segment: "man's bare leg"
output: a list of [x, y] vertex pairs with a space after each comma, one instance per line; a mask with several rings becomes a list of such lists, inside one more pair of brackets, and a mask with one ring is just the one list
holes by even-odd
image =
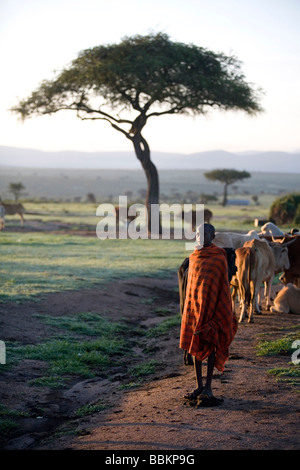
[[183, 397], [190, 399], [195, 399], [202, 393], [204, 389], [203, 385], [202, 370], [202, 362], [197, 360], [194, 356], [194, 366], [196, 381], [197, 387], [193, 392], [189, 393], [188, 393]]
[[203, 386], [202, 367], [202, 361], [197, 360], [195, 356], [194, 361], [194, 367], [196, 379], [197, 389], [196, 388], [195, 392], [198, 392], [199, 395], [202, 392], [204, 387]]
[[207, 376], [205, 386], [203, 390], [203, 394], [204, 394], [211, 397], [213, 396], [211, 386], [212, 381], [213, 373], [215, 362], [215, 351], [208, 357], [207, 368]]
[[196, 399], [199, 395], [203, 394], [209, 397], [213, 396], [211, 387], [214, 367], [215, 361], [215, 351], [208, 357], [207, 366], [207, 374], [205, 386], [203, 386], [202, 367], [202, 361], [197, 360], [194, 356], [194, 367], [196, 379], [197, 388], [192, 392], [185, 395], [185, 398], [192, 399]]

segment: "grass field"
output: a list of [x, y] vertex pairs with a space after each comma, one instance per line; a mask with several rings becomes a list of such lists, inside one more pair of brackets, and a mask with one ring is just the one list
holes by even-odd
[[[96, 230], [96, 226], [100, 219], [96, 214], [99, 204], [72, 202], [36, 202], [25, 200], [23, 204], [25, 208], [25, 224], [43, 223], [46, 224], [57, 224], [58, 229], [65, 229], [64, 224], [69, 228], [76, 230], [82, 228], [92, 231]], [[224, 207], [219, 204], [209, 204], [204, 206], [213, 212], [213, 217], [212, 222], [217, 230], [232, 230], [246, 232], [255, 228], [254, 223], [255, 218], [268, 220], [270, 206], [275, 197], [271, 195], [262, 195], [259, 201], [259, 205], [252, 204], [239, 206], [231, 205]], [[16, 226], [19, 224], [19, 217], [16, 215], [7, 217], [6, 222], [7, 227]], [[181, 224], [180, 218], [175, 216], [174, 220], [172, 214], [171, 221], [171, 225], [176, 227]], [[283, 225], [282, 230], [289, 230], [291, 227]], [[128, 199], [128, 208], [133, 203]]]
[[[96, 214], [97, 204], [66, 202], [27, 202], [23, 203], [26, 209], [25, 218], [25, 228], [37, 222], [42, 232], [9, 232], [9, 228], [19, 227], [18, 216], [7, 217], [6, 224], [8, 230], [0, 232], [1, 269], [0, 301], [12, 300], [16, 301], [39, 296], [46, 293], [100, 285], [112, 279], [134, 276], [167, 276], [177, 270], [182, 261], [189, 253], [185, 248], [185, 243], [180, 240], [100, 240], [96, 237], [96, 227], [100, 219]], [[230, 206], [210, 205], [213, 215], [212, 222], [217, 230], [231, 230], [245, 232], [254, 229], [254, 218], [267, 219], [272, 196], [265, 195], [261, 199], [260, 205], [238, 206]], [[47, 229], [47, 224], [57, 223], [57, 228], [63, 230], [67, 227], [73, 231], [83, 227], [95, 235], [87, 237], [65, 234], [51, 234]], [[177, 226], [181, 220], [175, 218], [171, 225]], [[291, 227], [280, 227], [285, 231]]]
[[182, 261], [188, 255], [183, 241], [161, 240], [101, 240], [97, 238], [41, 233], [2, 233], [1, 237], [0, 300], [5, 301], [11, 300], [20, 301], [34, 297], [39, 298], [42, 294], [67, 290], [85, 288], [102, 285], [111, 280], [135, 276], [166, 277], [177, 270]]

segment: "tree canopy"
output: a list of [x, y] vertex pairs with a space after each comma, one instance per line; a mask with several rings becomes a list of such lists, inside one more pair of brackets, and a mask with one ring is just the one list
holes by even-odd
[[150, 117], [171, 114], [201, 115], [213, 108], [228, 110], [242, 110], [251, 115], [261, 110], [259, 102], [259, 91], [246, 82], [241, 69], [241, 64], [235, 57], [213, 52], [195, 45], [171, 41], [166, 34], [159, 33], [143, 36], [126, 37], [118, 44], [101, 45], [81, 51], [77, 58], [51, 80], [44, 80], [37, 89], [27, 98], [19, 102], [12, 110], [24, 119], [31, 117], [55, 113], [62, 110], [74, 110], [80, 119], [104, 120], [133, 143], [136, 155], [145, 171], [148, 183], [147, 204], [158, 203], [159, 188], [157, 171], [151, 159], [149, 145], [141, 133]]
[[227, 203], [227, 192], [228, 186], [236, 182], [236, 181], [251, 177], [250, 173], [246, 171], [240, 171], [233, 169], [216, 169], [209, 172], [204, 173], [205, 177], [213, 181], [219, 181], [224, 183], [224, 189], [223, 201], [222, 203], [224, 207]]
[[24, 188], [25, 189], [24, 185], [20, 182], [16, 183], [10, 183], [9, 186], [9, 192], [13, 193], [14, 196], [16, 201], [17, 201], [23, 192]]
[[[241, 109], [250, 114], [260, 111], [257, 96], [251, 86], [245, 82], [240, 63], [235, 57], [213, 52], [197, 46], [171, 42], [166, 34], [159, 33], [155, 35], [127, 37], [119, 44], [103, 45], [82, 51], [75, 60], [52, 80], [44, 80], [36, 91], [12, 109], [21, 114], [23, 119], [33, 115], [51, 114], [63, 109], [76, 110], [81, 118], [91, 118], [90, 114], [94, 114], [97, 118], [110, 120], [114, 123], [131, 125], [132, 121], [107, 114], [101, 107], [108, 105], [112, 109], [124, 106], [128, 110], [132, 109], [141, 113], [147, 118], [163, 114], [183, 113], [202, 114], [210, 107], [216, 107], [224, 109]], [[152, 105], [165, 108], [161, 111], [149, 112]], [[95, 97], [102, 98], [101, 103], [95, 103]]]

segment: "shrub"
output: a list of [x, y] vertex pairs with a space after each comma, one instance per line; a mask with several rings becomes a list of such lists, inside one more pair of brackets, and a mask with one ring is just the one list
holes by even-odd
[[270, 219], [276, 224], [299, 223], [300, 219], [300, 193], [291, 193], [280, 197], [275, 200], [271, 206], [270, 211]]

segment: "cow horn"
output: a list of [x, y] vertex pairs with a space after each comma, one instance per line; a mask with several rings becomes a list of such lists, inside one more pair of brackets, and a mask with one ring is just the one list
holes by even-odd
[[280, 244], [284, 243], [284, 239], [286, 238], [282, 237], [284, 238], [274, 238], [274, 236], [272, 236], [272, 240], [273, 242], [278, 244], [279, 242]]
[[287, 247], [293, 244], [296, 240], [296, 238], [294, 239], [289, 241], [285, 243], [281, 242], [283, 247]]

